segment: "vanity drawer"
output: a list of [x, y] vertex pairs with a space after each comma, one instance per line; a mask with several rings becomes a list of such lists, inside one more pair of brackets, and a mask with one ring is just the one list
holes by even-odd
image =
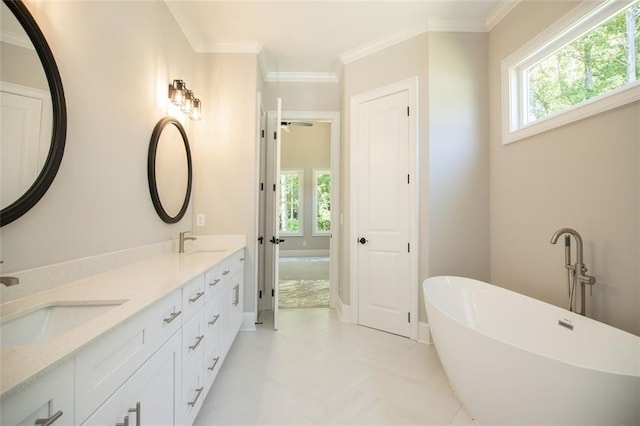
[[183, 369], [184, 374], [183, 378], [182, 401], [181, 400], [182, 405], [181, 410], [182, 414], [183, 424], [188, 425], [192, 425], [199, 410], [206, 396], [206, 390], [204, 380], [202, 365], [198, 366], [192, 365], [187, 369]]
[[204, 314], [203, 310], [199, 310], [183, 327], [182, 351], [183, 361], [183, 365], [187, 366], [193, 363], [198, 363], [202, 369], [203, 352], [206, 341], [204, 318]]
[[213, 295], [215, 293], [219, 290], [222, 285], [222, 264], [215, 266], [205, 273], [205, 287], [206, 297], [207, 303]]
[[76, 371], [75, 378], [76, 400], [76, 420], [79, 424], [85, 419], [96, 409], [149, 358], [157, 346], [153, 340], [153, 309], [147, 309], [142, 312], [104, 336], [99, 338], [76, 355]]
[[205, 284], [204, 276], [200, 275], [183, 286], [182, 291], [182, 306], [184, 318], [183, 322], [188, 320], [194, 313], [204, 305], [205, 297], [204, 282]]
[[153, 321], [156, 347], [158, 347], [171, 337], [175, 332], [181, 328], [183, 322], [182, 301], [182, 293], [181, 289], [177, 289], [154, 305], [153, 310]]

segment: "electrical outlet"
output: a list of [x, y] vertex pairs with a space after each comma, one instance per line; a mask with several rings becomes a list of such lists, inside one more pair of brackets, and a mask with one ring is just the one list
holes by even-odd
[[199, 213], [196, 217], [196, 225], [199, 227], [204, 227], [205, 225], [205, 214]]

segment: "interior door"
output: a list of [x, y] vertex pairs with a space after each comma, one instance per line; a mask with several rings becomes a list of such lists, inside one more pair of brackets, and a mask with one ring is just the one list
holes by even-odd
[[277, 101], [276, 122], [274, 128], [275, 136], [274, 163], [273, 198], [274, 196], [273, 209], [273, 220], [271, 221], [272, 231], [272, 238], [269, 240], [273, 247], [272, 256], [273, 314], [273, 318], [274, 330], [278, 330], [279, 326], [279, 251], [280, 237], [279, 232], [280, 204], [280, 183], [281, 137], [282, 105], [282, 101], [279, 97]]
[[358, 257], [358, 315], [360, 324], [404, 336], [410, 336], [410, 243], [409, 186], [409, 119], [408, 115], [409, 95], [407, 90], [361, 103], [358, 109], [358, 221], [357, 225], [359, 242]]
[[266, 179], [267, 175], [266, 122], [266, 114], [260, 106], [259, 109], [259, 123], [260, 127], [259, 144], [260, 155], [259, 164], [259, 187], [258, 232], [258, 290], [257, 311], [258, 321], [260, 321], [261, 315], [264, 308], [263, 300], [266, 296], [266, 287], [265, 283], [266, 279], [266, 247], [268, 238], [266, 238], [267, 232], [266, 223], [266, 202], [267, 184]]

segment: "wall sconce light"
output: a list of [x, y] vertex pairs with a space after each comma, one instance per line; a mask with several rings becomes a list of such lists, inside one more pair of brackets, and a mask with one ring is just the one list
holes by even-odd
[[170, 101], [179, 107], [183, 113], [193, 120], [201, 121], [201, 101], [196, 97], [192, 90], [187, 89], [186, 85], [183, 80], [176, 79], [169, 85], [168, 96]]

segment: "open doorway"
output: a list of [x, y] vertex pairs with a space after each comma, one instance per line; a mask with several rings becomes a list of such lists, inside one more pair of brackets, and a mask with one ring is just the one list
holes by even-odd
[[279, 259], [279, 309], [304, 308], [329, 308], [330, 292], [331, 193], [331, 123], [307, 120], [288, 120], [281, 123], [280, 199], [279, 216], [280, 235], [284, 241], [280, 244]]
[[[279, 309], [334, 307], [337, 300], [339, 209], [339, 112], [291, 112], [283, 111], [279, 122], [274, 113], [269, 113], [268, 135], [273, 137], [273, 143], [267, 143], [266, 168], [267, 201], [264, 205], [266, 228], [278, 226], [278, 239], [268, 233], [264, 235], [265, 245], [264, 275], [265, 279], [261, 302], [264, 311], [271, 310], [276, 314]], [[275, 138], [279, 132], [280, 137], [278, 145]]]

